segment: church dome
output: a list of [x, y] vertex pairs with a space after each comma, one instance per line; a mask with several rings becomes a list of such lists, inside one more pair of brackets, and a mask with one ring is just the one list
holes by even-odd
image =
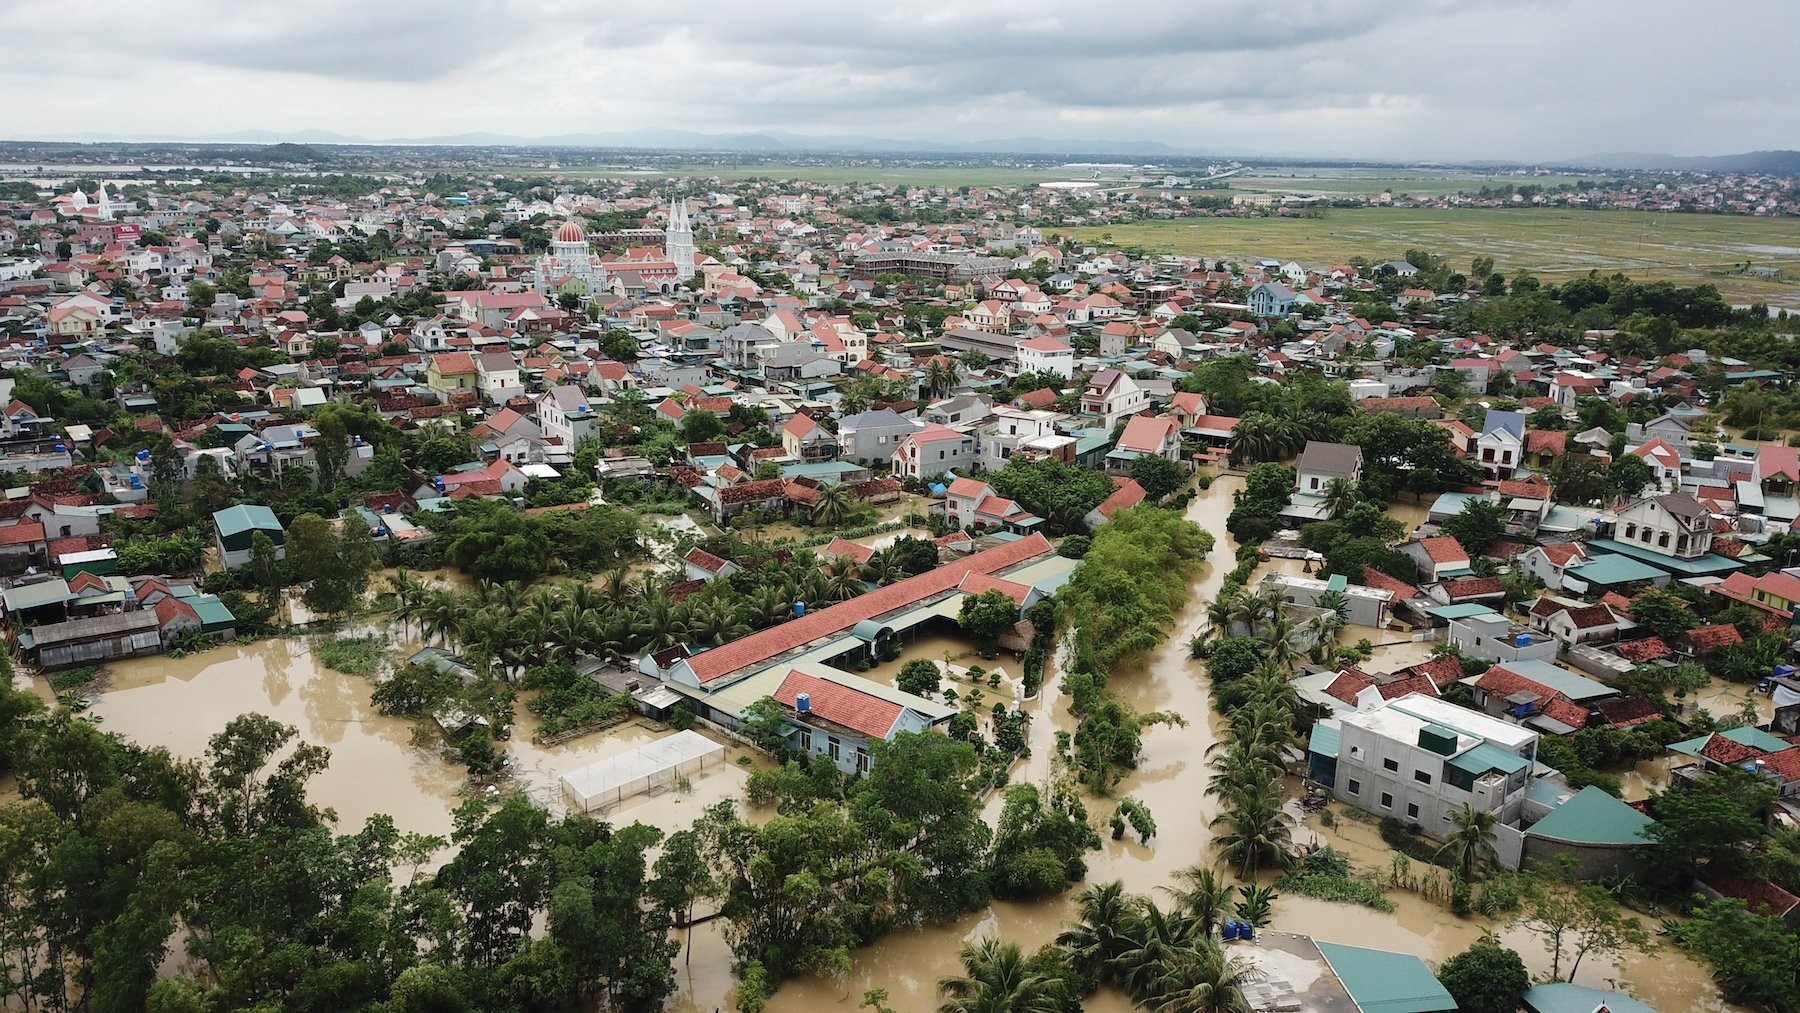
[[559, 243], [585, 243], [586, 239], [584, 230], [577, 222], [569, 221], [561, 225], [554, 234], [554, 240]]

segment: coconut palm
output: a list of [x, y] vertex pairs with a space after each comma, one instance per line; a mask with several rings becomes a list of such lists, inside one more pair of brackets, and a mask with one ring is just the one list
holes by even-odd
[[1355, 487], [1347, 478], [1337, 477], [1329, 480], [1323, 490], [1323, 505], [1331, 519], [1343, 518], [1361, 500]]
[[811, 520], [814, 525], [836, 527], [856, 508], [857, 498], [848, 486], [841, 484], [832, 484], [820, 488], [811, 512]]
[[1205, 613], [1207, 625], [1199, 634], [1202, 643], [1211, 639], [1224, 637], [1227, 633], [1233, 614], [1236, 601], [1240, 596], [1234, 592], [1221, 595], [1213, 599], [1206, 607]]
[[615, 568], [607, 573], [601, 582], [600, 592], [616, 608], [628, 607], [636, 602], [638, 589], [632, 584], [629, 572], [623, 568]]
[[1451, 820], [1454, 827], [1440, 851], [1440, 856], [1447, 855], [1452, 859], [1452, 869], [1465, 882], [1472, 881], [1481, 870], [1498, 864], [1499, 859], [1495, 843], [1496, 813], [1486, 810], [1478, 810], [1465, 803], [1460, 810], [1451, 811]]
[[890, 552], [883, 550], [875, 553], [862, 570], [862, 576], [868, 582], [877, 586], [881, 586], [891, 583], [900, 577], [900, 570]]
[[690, 610], [688, 624], [691, 636], [698, 643], [710, 646], [716, 646], [749, 633], [752, 628], [739, 617], [730, 606], [721, 601], [714, 599], [700, 603]]
[[743, 601], [742, 614], [746, 623], [752, 628], [761, 629], [777, 625], [792, 616], [792, 599], [786, 599], [781, 590], [772, 586], [764, 585]]
[[955, 363], [941, 356], [933, 358], [926, 367], [922, 377], [924, 390], [932, 397], [944, 397], [953, 391], [960, 381]]
[[1227, 829], [1215, 838], [1220, 856], [1226, 863], [1239, 866], [1242, 878], [1252, 880], [1262, 868], [1284, 864], [1291, 841], [1291, 819], [1282, 807], [1283, 799], [1277, 784], [1271, 783], [1265, 790], [1252, 794], [1247, 793], [1236, 799], [1231, 807], [1214, 818], [1211, 825]]
[[1159, 996], [1172, 971], [1182, 961], [1182, 955], [1198, 943], [1202, 944], [1207, 940], [1200, 934], [1198, 924], [1177, 913], [1166, 912], [1151, 901], [1139, 897], [1136, 916], [1128, 925], [1134, 944], [1119, 955], [1116, 961], [1119, 985], [1141, 1002]]
[[1244, 958], [1226, 955], [1218, 945], [1209, 940], [1204, 944], [1191, 947], [1171, 968], [1160, 984], [1162, 993], [1144, 1004], [1155, 1013], [1252, 1013], [1253, 1008], [1244, 993], [1244, 985], [1263, 979], [1265, 973]]
[[826, 565], [824, 573], [826, 580], [826, 599], [834, 602], [847, 600], [861, 594], [864, 588], [859, 569], [854, 560], [844, 556], [836, 556]]
[[963, 975], [941, 978], [937, 989], [946, 999], [938, 1007], [939, 1013], [1059, 1013], [1064, 1004], [1064, 989], [1060, 981], [1033, 971], [1017, 944], [1004, 942], [994, 937], [986, 937], [978, 943], [964, 944], [959, 954], [964, 970]]
[[1115, 983], [1118, 969], [1116, 963], [1120, 955], [1132, 947], [1133, 941], [1127, 930], [1136, 913], [1132, 898], [1124, 892], [1122, 883], [1115, 881], [1102, 885], [1089, 886], [1078, 898], [1078, 921], [1057, 936], [1056, 943], [1069, 951], [1073, 964], [1087, 979], [1104, 983]]
[[595, 612], [577, 607], [573, 602], [568, 602], [551, 616], [544, 629], [545, 661], [573, 664], [581, 656], [589, 652], [598, 620]]
[[429, 592], [421, 604], [421, 635], [428, 639], [437, 638], [446, 648], [457, 639], [470, 612], [468, 605], [460, 595], [441, 589], [435, 589]]
[[1224, 917], [1229, 908], [1231, 887], [1220, 880], [1214, 869], [1196, 865], [1176, 872], [1177, 886], [1163, 888], [1174, 899], [1182, 916], [1194, 922], [1200, 934], [1210, 938], [1214, 930]]
[[646, 599], [634, 614], [634, 632], [637, 643], [647, 651], [653, 652], [662, 650], [684, 642], [689, 632], [685, 611], [659, 593]]
[[1260, 637], [1268, 650], [1270, 659], [1290, 671], [1304, 654], [1293, 642], [1295, 629], [1292, 622], [1285, 614], [1277, 613], [1270, 621]]
[[392, 615], [402, 623], [403, 634], [410, 634], [410, 622], [421, 615], [420, 608], [426, 593], [426, 587], [422, 582], [403, 569], [398, 569], [388, 579], [389, 588], [396, 597], [397, 603]]

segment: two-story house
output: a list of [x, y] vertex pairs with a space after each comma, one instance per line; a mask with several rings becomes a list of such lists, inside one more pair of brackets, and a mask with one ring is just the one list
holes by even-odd
[[1176, 462], [1181, 460], [1179, 430], [1174, 420], [1166, 417], [1138, 414], [1129, 420], [1113, 450], [1106, 455], [1106, 466], [1109, 471], [1129, 471], [1133, 462], [1140, 457], [1150, 456]]
[[1723, 581], [1708, 586], [1707, 590], [1722, 597], [1752, 606], [1787, 623], [1792, 623], [1800, 606], [1800, 578], [1787, 571], [1777, 571], [1753, 577], [1740, 571], [1728, 575]]
[[1246, 300], [1251, 313], [1259, 317], [1270, 318], [1287, 316], [1292, 310], [1296, 299], [1296, 294], [1286, 286], [1275, 282], [1265, 282], [1255, 286], [1247, 293]]
[[1014, 501], [997, 495], [988, 483], [970, 478], [958, 478], [948, 485], [941, 507], [947, 520], [959, 528], [971, 529], [996, 528], [1025, 533], [1041, 524], [1040, 519], [1026, 511]]
[[1483, 427], [1475, 442], [1477, 457], [1485, 476], [1491, 479], [1511, 479], [1522, 461], [1525, 441], [1525, 417], [1522, 412], [1488, 410]]
[[586, 392], [577, 386], [562, 385], [548, 389], [538, 400], [538, 421], [544, 436], [551, 439], [560, 439], [563, 445], [571, 450], [583, 439], [594, 434], [599, 416], [590, 403]]
[[1108, 368], [1097, 371], [1087, 382], [1081, 395], [1080, 406], [1082, 413], [1098, 417], [1102, 428], [1110, 429], [1122, 419], [1149, 408], [1149, 394], [1128, 375], [1118, 370]]
[[862, 464], [882, 463], [891, 461], [894, 451], [904, 437], [917, 431], [921, 424], [902, 416], [891, 409], [882, 408], [843, 417], [838, 422], [839, 459]]
[[426, 384], [433, 389], [445, 393], [456, 390], [476, 388], [478, 381], [478, 373], [473, 356], [466, 352], [450, 352], [432, 356], [427, 364]]
[[478, 386], [485, 398], [492, 403], [498, 404], [524, 391], [519, 362], [510, 351], [486, 351], [474, 356]]
[[970, 434], [935, 423], [928, 423], [924, 428], [904, 437], [893, 452], [893, 467], [895, 475], [901, 477], [926, 478], [952, 471], [966, 471], [978, 463], [975, 438]]
[[1687, 493], [1676, 492], [1651, 496], [1637, 501], [1619, 510], [1615, 526], [1617, 540], [1640, 549], [1682, 560], [1696, 559], [1709, 553], [1712, 545], [1712, 524], [1709, 511], [1698, 499]]
[[839, 446], [834, 434], [804, 413], [797, 413], [781, 427], [781, 439], [784, 452], [792, 459], [805, 462], [831, 461], [838, 457]]
[[1021, 372], [1053, 373], [1067, 379], [1073, 376], [1075, 368], [1075, 349], [1067, 343], [1053, 337], [1038, 337], [1020, 342], [1017, 347], [1017, 364]]

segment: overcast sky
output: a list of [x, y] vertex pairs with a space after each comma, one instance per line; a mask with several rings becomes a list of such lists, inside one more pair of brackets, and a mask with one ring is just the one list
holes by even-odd
[[1158, 141], [1203, 152], [1404, 159], [1554, 159], [1617, 150], [1710, 154], [1800, 146], [1800, 1], [1735, 0], [1714, 4], [1657, 0], [1084, 0], [965, 0], [706, 3], [689, 0], [153, 0], [2, 0], [0, 31], [11, 57], [0, 64], [0, 137], [113, 136], [180, 138], [253, 131], [272, 139], [306, 129], [383, 139], [489, 132], [533, 136], [658, 128], [967, 141], [1016, 137]]

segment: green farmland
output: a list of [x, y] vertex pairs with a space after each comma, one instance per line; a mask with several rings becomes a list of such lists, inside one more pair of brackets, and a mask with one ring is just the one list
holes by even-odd
[[[1760, 301], [1800, 310], [1800, 219], [1613, 211], [1572, 211], [1548, 209], [1478, 209], [1460, 210], [1359, 208], [1326, 211], [1321, 218], [1203, 218], [1138, 222], [1072, 229], [1069, 234], [1083, 242], [1116, 244], [1151, 251], [1237, 260], [1261, 256], [1325, 266], [1359, 255], [1373, 260], [1398, 258], [1409, 248], [1428, 250], [1462, 266], [1482, 253], [1493, 256], [1500, 271], [1528, 270], [1549, 280], [1563, 280], [1592, 272], [1623, 272], [1636, 279], [1715, 284], [1731, 302]], [[1745, 261], [1782, 268], [1785, 277], [1778, 280], [1751, 279], [1732, 267]]]

